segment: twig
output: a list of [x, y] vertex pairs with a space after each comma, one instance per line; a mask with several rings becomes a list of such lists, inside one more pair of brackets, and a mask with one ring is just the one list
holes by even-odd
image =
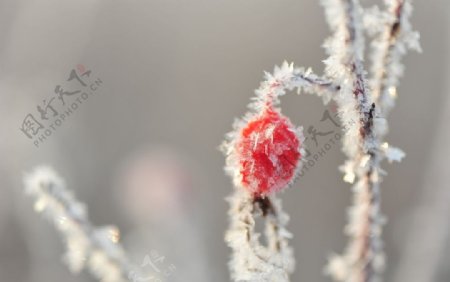
[[378, 16], [378, 24], [385, 27], [379, 33], [375, 32], [375, 38], [372, 42], [372, 54], [371, 59], [372, 63], [370, 84], [373, 92], [374, 101], [378, 106], [380, 113], [383, 117], [387, 117], [387, 115], [394, 105], [397, 95], [398, 78], [403, 74], [403, 67], [400, 62], [401, 58], [405, 55], [408, 49], [414, 50], [420, 53], [421, 49], [419, 43], [419, 36], [418, 32], [413, 31], [409, 20], [412, 10], [412, 6], [409, 0], [397, 0], [393, 1], [386, 1], [386, 11], [382, 14]]
[[133, 281], [137, 277], [144, 277], [140, 274], [140, 270], [132, 265], [126, 255], [123, 248], [119, 243], [119, 232], [117, 228], [109, 226], [97, 228], [89, 221], [85, 205], [78, 201], [69, 190], [66, 189], [64, 181], [49, 167], [38, 167], [31, 173], [25, 177], [25, 181], [26, 193], [34, 197], [35, 201], [34, 207], [37, 213], [42, 213], [52, 222], [60, 233], [65, 242], [67, 250], [64, 259], [72, 273], [78, 273], [85, 268], [88, 268], [92, 275], [100, 281], [110, 282]]
[[375, 104], [366, 85], [365, 73], [363, 67], [364, 38], [362, 33], [361, 14], [362, 9], [356, 0], [332, 0], [323, 1], [331, 28], [334, 32], [334, 36], [328, 44], [327, 49], [331, 59], [327, 59], [326, 72], [329, 76], [333, 76], [341, 84], [341, 93], [335, 97], [340, 110], [343, 124], [349, 119], [360, 120], [346, 132], [344, 139], [343, 150], [347, 154], [348, 160], [344, 168], [346, 174], [343, 179], [352, 184], [356, 177], [356, 183], [353, 188], [354, 194], [353, 204], [349, 212], [349, 222], [345, 232], [351, 237], [345, 254], [341, 257], [335, 256], [330, 262], [327, 271], [336, 281], [346, 281], [359, 282], [374, 281], [379, 275], [383, 267], [383, 255], [380, 237], [382, 220], [380, 215], [379, 176], [380, 170], [379, 166], [380, 156], [378, 140], [374, 137], [375, 115]]
[[[262, 282], [277, 281], [281, 282], [285, 281], [289, 281], [289, 274], [293, 272], [294, 268], [293, 250], [288, 246], [288, 241], [292, 236], [285, 228], [289, 218], [281, 209], [281, 201], [273, 197], [259, 198], [255, 198], [245, 191], [240, 189], [236, 189], [233, 195], [229, 198], [230, 206], [229, 217], [230, 215], [230, 226], [225, 237], [226, 241], [232, 250], [232, 257], [229, 264], [233, 281], [255, 281]], [[267, 241], [267, 245], [263, 245], [260, 241], [261, 234], [255, 231], [256, 219], [261, 216], [265, 223], [265, 237]]]
[[381, 232], [384, 219], [380, 212], [380, 188], [381, 176], [384, 172], [380, 169], [380, 162], [386, 156], [390, 161], [399, 160], [405, 155], [401, 150], [389, 147], [388, 143], [382, 143], [383, 137], [387, 130], [387, 124], [384, 118], [389, 106], [386, 96], [397, 83], [400, 54], [404, 53], [402, 46], [397, 39], [402, 34], [401, 23], [409, 27], [404, 16], [403, 8], [407, 4], [401, 1], [388, 5], [395, 17], [386, 28], [379, 41], [373, 57], [374, 62], [372, 85], [375, 95], [371, 94], [366, 84], [365, 72], [362, 63], [363, 59], [364, 43], [361, 24], [363, 11], [357, 0], [331, 0], [323, 1], [331, 28], [335, 33], [328, 43], [327, 48], [330, 57], [327, 62], [326, 74], [336, 79], [341, 85], [341, 93], [335, 96], [340, 109], [343, 124], [353, 117], [358, 117], [359, 121], [353, 129], [348, 131], [344, 139], [343, 149], [349, 158], [342, 168], [345, 173], [344, 180], [351, 183], [357, 182], [353, 188], [354, 193], [353, 204], [349, 211], [349, 222], [346, 228], [346, 232], [350, 237], [346, 252], [341, 256], [333, 256], [326, 270], [335, 280], [340, 281], [362, 282], [379, 281], [384, 267], [384, 254], [382, 248]]

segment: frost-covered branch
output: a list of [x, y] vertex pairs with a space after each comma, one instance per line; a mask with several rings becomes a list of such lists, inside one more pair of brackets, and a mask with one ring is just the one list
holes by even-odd
[[63, 259], [72, 273], [78, 273], [84, 269], [87, 268], [94, 277], [100, 281], [110, 282], [129, 281], [134, 281], [133, 275], [138, 273], [139, 269], [132, 266], [119, 242], [119, 230], [115, 227], [109, 226], [97, 228], [89, 221], [85, 205], [77, 200], [74, 196], [71, 191], [66, 188], [63, 180], [50, 167], [39, 167], [25, 177], [25, 183], [26, 193], [35, 198], [34, 207], [36, 212], [44, 214], [55, 226], [61, 235], [66, 245], [66, 253]]
[[[233, 195], [229, 198], [230, 206], [229, 214], [230, 220], [230, 227], [226, 234], [225, 239], [232, 251], [232, 257], [229, 264], [233, 281], [250, 281], [254, 282], [275, 281], [289, 281], [289, 276], [293, 271], [295, 262], [292, 249], [288, 246], [288, 241], [292, 236], [285, 228], [290, 217], [281, 210], [281, 201], [273, 197], [255, 198], [245, 191], [236, 189]], [[255, 230], [256, 220], [258, 217], [262, 217], [265, 223], [265, 238], [268, 245], [263, 245], [260, 241], [260, 234]]]
[[[385, 157], [390, 161], [400, 161], [404, 154], [401, 150], [390, 146], [382, 140], [387, 131], [385, 116], [393, 104], [393, 98], [401, 71], [400, 59], [407, 47], [419, 50], [417, 41], [418, 34], [412, 32], [408, 19], [412, 8], [409, 3], [402, 0], [386, 1], [387, 12], [380, 14], [376, 8], [371, 10], [372, 21], [365, 21], [366, 27], [368, 22], [372, 22], [370, 32], [379, 35], [372, 44], [372, 72], [371, 89], [368, 88], [363, 65], [364, 42], [363, 31], [363, 17], [364, 11], [357, 0], [324, 0], [323, 3], [333, 35], [326, 43], [326, 49], [330, 56], [326, 61], [326, 75], [334, 79], [341, 87], [340, 93], [334, 96], [339, 108], [342, 124], [350, 128], [346, 133], [343, 143], [343, 150], [349, 158], [341, 168], [345, 172], [344, 180], [350, 183], [355, 183], [353, 187], [353, 203], [349, 210], [349, 222], [345, 230], [351, 238], [344, 255], [332, 257], [326, 270], [336, 281], [361, 282], [379, 281], [384, 264], [381, 235], [384, 219], [380, 211], [380, 189], [381, 175], [385, 173], [380, 167], [380, 163]], [[350, 120], [359, 120], [354, 125]], [[385, 27], [377, 32], [380, 26]]]
[[275, 105], [279, 103], [278, 97], [279, 97], [285, 94], [287, 90], [291, 91], [296, 89], [298, 94], [302, 91], [310, 94], [314, 94], [322, 98], [326, 104], [332, 97], [338, 93], [340, 86], [328, 79], [314, 74], [309, 67], [306, 71], [304, 68], [294, 67], [293, 63], [289, 64], [285, 61], [280, 67], [275, 66], [273, 73], [265, 72], [265, 80], [261, 84], [259, 88], [255, 91], [256, 95], [254, 99], [256, 102], [250, 105], [250, 109], [257, 110], [262, 106], [264, 106], [266, 100], [274, 100]]
[[371, 59], [372, 63], [370, 84], [372, 91], [374, 100], [382, 116], [385, 118], [394, 105], [397, 94], [398, 79], [403, 73], [403, 66], [400, 62], [401, 58], [405, 55], [408, 49], [411, 49], [420, 52], [419, 36], [418, 32], [413, 31], [409, 19], [412, 12], [412, 6], [409, 0], [385, 0], [386, 10], [380, 13], [377, 8], [370, 10], [367, 17], [372, 19], [367, 27], [370, 34], [374, 34], [375, 37], [371, 44], [372, 50]]
[[[380, 214], [379, 175], [381, 171], [379, 167], [380, 158], [379, 141], [376, 137], [375, 128], [380, 125], [376, 117], [376, 107], [366, 83], [365, 72], [363, 68], [363, 61], [364, 43], [362, 23], [362, 9], [357, 0], [328, 0], [323, 2], [331, 29], [334, 33], [333, 37], [326, 43], [327, 51], [330, 57], [326, 62], [326, 72], [330, 77], [334, 77], [341, 86], [341, 94], [335, 95], [343, 125], [349, 125], [349, 130], [345, 133], [343, 148], [348, 158], [343, 168], [345, 173], [344, 180], [351, 183], [356, 182], [353, 187], [354, 195], [353, 204], [349, 211], [349, 222], [346, 228], [346, 233], [351, 237], [345, 255], [332, 257], [326, 271], [337, 281], [365, 282], [376, 281], [383, 268], [384, 257], [380, 238], [382, 219]], [[348, 122], [350, 120], [358, 120], [359, 122], [353, 124]]]

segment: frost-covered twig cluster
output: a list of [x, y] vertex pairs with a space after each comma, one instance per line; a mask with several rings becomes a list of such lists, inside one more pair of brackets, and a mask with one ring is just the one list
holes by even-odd
[[[294, 129], [278, 108], [279, 96], [284, 95], [286, 90], [297, 88], [322, 97], [325, 103], [332, 99], [337, 103], [342, 126], [346, 128], [343, 143], [343, 150], [348, 159], [341, 168], [344, 173], [344, 181], [354, 183], [353, 204], [349, 211], [349, 222], [345, 230], [350, 239], [344, 255], [333, 255], [325, 271], [337, 281], [360, 282], [380, 281], [384, 265], [381, 235], [384, 219], [380, 211], [380, 183], [385, 172], [379, 167], [382, 160], [400, 161], [405, 153], [383, 141], [387, 131], [386, 115], [394, 105], [398, 81], [403, 69], [400, 60], [408, 49], [420, 50], [418, 33], [412, 31], [409, 19], [412, 9], [409, 0], [386, 1], [383, 12], [376, 6], [366, 10], [361, 7], [358, 0], [322, 0], [332, 35], [324, 44], [329, 57], [325, 62], [325, 75], [321, 77], [284, 63], [281, 68], [276, 66], [273, 74], [266, 74], [266, 79], [256, 91], [256, 96], [250, 106], [250, 112], [234, 123], [234, 129], [227, 137], [223, 150], [227, 158], [226, 170], [233, 179], [235, 190], [230, 199], [231, 207], [229, 214], [231, 223], [226, 239], [233, 252], [230, 267], [234, 281], [288, 281], [293, 268], [292, 253], [287, 245], [288, 233], [284, 229], [288, 215], [267, 217], [263, 210], [263, 217], [280, 229], [266, 236], [268, 241], [284, 242], [281, 247], [273, 249], [260, 243], [254, 228], [255, 217], [261, 214], [259, 207], [264, 202], [266, 207], [276, 199], [274, 193], [291, 184], [301, 166], [302, 146], [303, 141], [301, 129]], [[372, 65], [370, 79], [366, 78], [364, 67], [365, 32], [372, 39], [371, 48]], [[281, 126], [288, 130], [279, 132]], [[294, 132], [297, 137], [292, 136], [287, 132]]]
[[[325, 46], [330, 56], [326, 63], [326, 75], [333, 78], [341, 87], [341, 93], [335, 96], [340, 110], [343, 124], [352, 118], [360, 121], [345, 135], [343, 149], [348, 159], [341, 169], [345, 172], [344, 180], [354, 184], [353, 204], [349, 210], [349, 222], [345, 230], [351, 238], [343, 256], [332, 256], [327, 271], [336, 281], [379, 281], [385, 264], [381, 235], [384, 219], [380, 211], [380, 183], [385, 172], [380, 168], [380, 163], [385, 157], [390, 161], [400, 161], [405, 154], [382, 140], [387, 132], [386, 115], [394, 104], [398, 79], [402, 72], [401, 57], [408, 47], [419, 51], [418, 34], [412, 31], [408, 20], [411, 12], [411, 4], [406, 0], [386, 1], [386, 11], [381, 12], [375, 7], [365, 12], [356, 0], [327, 0], [322, 2], [326, 10], [329, 24], [334, 33]], [[367, 84], [366, 74], [363, 68], [364, 34], [365, 28], [374, 38], [372, 45], [372, 73], [370, 79], [370, 88]], [[366, 13], [369, 20], [367, 26], [363, 25], [363, 18]]]
[[77, 200], [73, 195], [71, 191], [66, 188], [63, 180], [50, 167], [38, 167], [31, 173], [25, 176], [26, 193], [34, 197], [34, 208], [36, 212], [44, 214], [55, 226], [61, 235], [66, 245], [66, 253], [64, 256], [64, 260], [72, 273], [78, 273], [86, 268], [94, 277], [100, 281], [116, 282], [123, 281], [134, 281], [133, 274], [137, 274], [140, 270], [131, 264], [125, 253], [123, 248], [119, 243], [119, 232], [117, 228], [112, 226], [96, 227], [89, 221], [85, 205]]

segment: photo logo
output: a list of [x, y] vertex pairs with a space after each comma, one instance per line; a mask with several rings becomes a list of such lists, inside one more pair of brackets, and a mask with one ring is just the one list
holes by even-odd
[[36, 148], [46, 141], [66, 120], [69, 116], [73, 114], [79, 107], [99, 90], [103, 83], [101, 79], [92, 75], [92, 71], [87, 69], [84, 65], [78, 64], [75, 68], [71, 70], [64, 85], [59, 84], [55, 86], [53, 96], [44, 99], [42, 103], [36, 106], [36, 111], [27, 114], [19, 128], [28, 139], [32, 140]]

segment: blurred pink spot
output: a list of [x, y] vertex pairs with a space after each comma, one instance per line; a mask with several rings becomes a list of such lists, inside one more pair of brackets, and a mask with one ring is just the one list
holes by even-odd
[[76, 67], [79, 73], [82, 74], [86, 71], [86, 69], [84, 65], [82, 64], [78, 64]]
[[119, 199], [130, 217], [135, 220], [164, 220], [171, 217], [176, 217], [183, 213], [191, 193], [192, 192], [191, 173], [186, 164], [177, 153], [168, 149], [155, 148], [148, 150], [144, 150], [134, 155], [124, 163], [121, 173], [119, 182], [121, 187]]
[[330, 108], [332, 113], [336, 113], [337, 111], [337, 104], [333, 102], [334, 103], [332, 103]]

